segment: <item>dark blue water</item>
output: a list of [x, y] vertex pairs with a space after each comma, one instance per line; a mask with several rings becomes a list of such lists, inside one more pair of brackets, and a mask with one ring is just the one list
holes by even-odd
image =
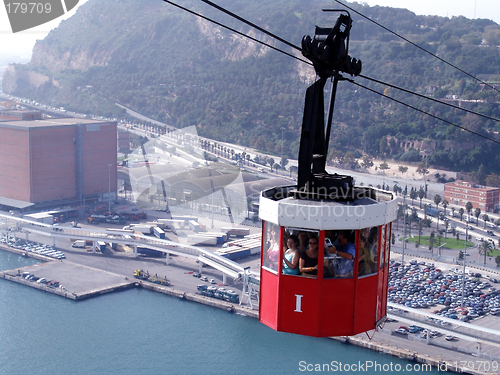
[[[77, 302], [4, 280], [0, 278], [0, 374], [135, 374], [283, 374], [308, 373], [306, 365], [319, 364], [333, 373], [339, 362], [351, 365], [359, 361], [396, 367], [400, 365], [403, 369], [410, 363], [391, 356], [326, 339], [320, 339], [275, 332], [253, 319], [141, 289], [135, 289]], [[33, 264], [33, 260], [0, 251], [0, 270], [6, 270]], [[365, 367], [364, 371], [342, 371], [342, 373], [396, 373], [396, 371], [371, 371]], [[434, 369], [424, 373], [439, 373]]]

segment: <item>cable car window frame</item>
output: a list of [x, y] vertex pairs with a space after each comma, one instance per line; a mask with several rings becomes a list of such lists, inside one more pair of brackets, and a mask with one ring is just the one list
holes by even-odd
[[[262, 242], [263, 246], [262, 268], [276, 275], [281, 271], [280, 259], [282, 259], [282, 255], [281, 255], [279, 250], [283, 248], [282, 242], [281, 227], [277, 224], [275, 224], [269, 221], [263, 221], [263, 233], [264, 237]], [[269, 253], [271, 246], [270, 244], [268, 248], [267, 242], [270, 242], [269, 235], [270, 237], [270, 233], [273, 229], [277, 230], [278, 248], [277, 253], [279, 258], [275, 261], [270, 260]]]
[[[378, 272], [379, 260], [380, 256], [379, 252], [380, 248], [380, 226], [378, 225], [373, 227], [364, 228], [360, 230], [359, 241], [357, 250], [358, 252], [358, 264], [359, 262], [359, 257], [361, 257], [361, 242], [364, 241], [367, 247], [366, 251], [369, 252], [370, 261], [372, 263], [370, 267], [369, 272], [366, 272], [366, 262], [364, 265], [365, 267], [362, 268], [358, 266], [358, 278], [362, 278], [368, 276], [376, 275]], [[376, 237], [370, 240], [370, 239], [376, 231]], [[364, 273], [360, 274], [363, 269]], [[373, 259], [377, 259], [376, 263]], [[364, 236], [362, 241], [361, 236]], [[365, 233], [361, 232], [368, 231]], [[368, 238], [364, 237], [367, 236]]]

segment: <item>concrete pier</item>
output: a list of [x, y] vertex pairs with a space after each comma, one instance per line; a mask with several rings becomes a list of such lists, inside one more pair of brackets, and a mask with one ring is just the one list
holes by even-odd
[[[0, 272], [0, 277], [12, 281], [74, 300], [80, 300], [90, 298], [112, 292], [135, 287], [135, 278], [124, 278], [123, 276], [81, 265], [67, 261], [63, 261], [52, 260], [52, 261], [7, 271]], [[28, 272], [40, 278], [59, 281], [59, 287], [51, 287], [44, 284], [33, 281], [26, 280], [20, 275], [24, 272]]]

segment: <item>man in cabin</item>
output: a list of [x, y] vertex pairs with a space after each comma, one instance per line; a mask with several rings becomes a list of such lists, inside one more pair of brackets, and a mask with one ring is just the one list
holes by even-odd
[[335, 272], [335, 276], [340, 278], [345, 277], [353, 277], [353, 261], [355, 254], [355, 247], [353, 243], [349, 241], [349, 237], [350, 233], [347, 231], [340, 231], [337, 238], [338, 246], [334, 246], [327, 248], [330, 253], [338, 255], [341, 259], [338, 260], [338, 267]]

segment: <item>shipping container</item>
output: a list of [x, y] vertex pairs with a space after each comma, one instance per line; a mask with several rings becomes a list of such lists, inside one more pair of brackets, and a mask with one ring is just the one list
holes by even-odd
[[72, 247], [77, 248], [85, 248], [86, 246], [86, 241], [84, 240], [76, 240], [72, 245]]
[[217, 239], [216, 237], [206, 236], [193, 235], [189, 235], [188, 234], [187, 239], [188, 244], [209, 245], [217, 245]]
[[189, 220], [188, 224], [189, 224], [190, 229], [195, 232], [199, 232], [200, 230], [200, 226], [197, 222], [193, 220]]
[[161, 239], [165, 239], [165, 233], [161, 228], [157, 227], [153, 227], [153, 232], [155, 236]]
[[250, 234], [250, 229], [248, 228], [236, 228], [226, 227], [222, 227], [221, 229], [222, 231], [227, 233], [229, 235], [227, 236], [232, 236], [243, 237]]

